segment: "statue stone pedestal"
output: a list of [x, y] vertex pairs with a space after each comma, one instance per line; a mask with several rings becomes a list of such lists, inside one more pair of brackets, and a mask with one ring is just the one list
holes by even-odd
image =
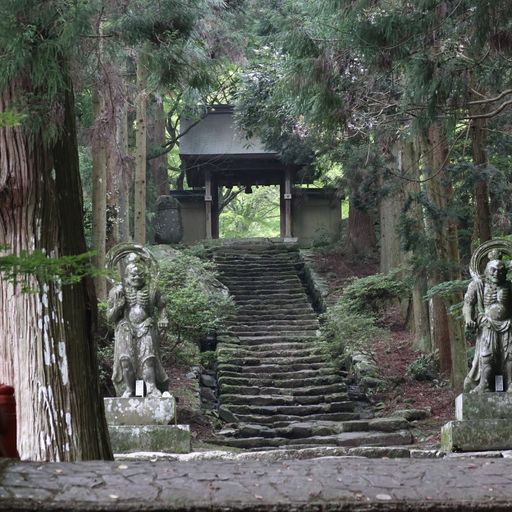
[[446, 451], [471, 451], [508, 450], [512, 449], [512, 394], [503, 392], [489, 392], [476, 394], [462, 393], [456, 399], [456, 420], [448, 423], [441, 428], [441, 448]]
[[190, 429], [188, 425], [170, 425], [176, 414], [175, 400], [172, 396], [154, 398], [143, 397], [115, 398], [104, 398], [106, 416], [112, 447], [114, 453], [128, 453], [146, 451], [154, 452], [187, 453], [191, 452], [191, 440]]

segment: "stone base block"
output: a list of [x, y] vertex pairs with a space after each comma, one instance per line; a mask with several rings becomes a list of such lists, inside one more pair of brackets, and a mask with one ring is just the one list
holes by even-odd
[[191, 437], [189, 425], [143, 425], [141, 426], [109, 425], [109, 431], [112, 448], [114, 453], [129, 453], [142, 451], [176, 453], [191, 453]]
[[490, 392], [486, 393], [476, 394], [463, 393], [457, 396], [455, 404], [455, 415], [457, 420], [495, 419], [499, 419], [512, 418], [512, 393], [500, 392]]
[[176, 406], [174, 396], [156, 398], [138, 397], [123, 398], [119, 397], [113, 398], [105, 398], [104, 400], [106, 417], [108, 425], [125, 425], [129, 426], [138, 425], [168, 425], [173, 421], [176, 411]]
[[498, 450], [505, 450], [512, 449], [512, 425], [509, 419], [478, 419], [476, 420], [452, 421], [444, 425], [441, 430], [441, 448], [445, 451], [475, 451]]

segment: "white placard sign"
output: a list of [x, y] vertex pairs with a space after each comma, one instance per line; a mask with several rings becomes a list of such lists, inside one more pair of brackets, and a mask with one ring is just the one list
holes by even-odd
[[504, 390], [504, 384], [503, 375], [496, 375], [495, 378], [495, 391], [498, 392], [503, 392]]
[[145, 385], [144, 380], [136, 380], [135, 392], [135, 396], [145, 397]]

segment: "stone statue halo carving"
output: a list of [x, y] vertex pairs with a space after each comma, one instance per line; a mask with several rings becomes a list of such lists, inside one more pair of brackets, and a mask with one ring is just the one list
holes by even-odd
[[[485, 242], [474, 251], [469, 264], [469, 268], [470, 274], [473, 279], [482, 279], [484, 274], [485, 267], [489, 259], [501, 259], [503, 253], [507, 255], [512, 259], [512, 241], [500, 239], [498, 240], [492, 240]], [[505, 265], [509, 268], [512, 264], [506, 261]]]
[[118, 270], [118, 266], [125, 258], [131, 254], [137, 254], [144, 262], [151, 281], [157, 282], [159, 271], [159, 265], [154, 255], [142, 245], [126, 242], [115, 246], [106, 254], [106, 268], [113, 273], [106, 278], [113, 284], [116, 284], [120, 281], [112, 276]]

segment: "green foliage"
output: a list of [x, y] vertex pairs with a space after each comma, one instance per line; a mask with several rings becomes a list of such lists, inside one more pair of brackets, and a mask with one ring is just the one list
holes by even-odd
[[234, 308], [232, 299], [213, 286], [215, 275], [213, 264], [202, 261], [195, 257], [182, 253], [178, 256], [161, 264], [159, 285], [165, 300], [169, 320], [171, 333], [176, 336], [179, 342], [185, 340], [196, 344], [209, 333], [221, 332], [225, 330], [227, 317], [232, 313]]
[[428, 354], [424, 353], [420, 354], [407, 368], [406, 374], [418, 381], [433, 380], [439, 377], [439, 355], [437, 351]]
[[321, 318], [322, 324], [322, 337], [327, 342], [328, 350], [339, 367], [345, 368], [350, 366], [352, 355], [358, 353], [368, 353], [370, 349], [370, 344], [372, 340], [386, 335], [387, 331], [377, 325], [375, 317], [370, 314], [358, 313], [349, 311], [346, 305], [340, 300], [337, 304], [328, 308], [327, 312], [323, 314]]
[[[94, 276], [105, 275], [106, 271], [94, 267], [92, 263], [93, 252], [88, 252], [83, 254], [72, 256], [50, 257], [40, 250], [29, 252], [24, 251], [17, 255], [11, 254], [4, 256], [0, 256], [0, 271], [5, 279], [14, 283], [23, 283], [27, 276], [32, 276], [45, 283], [52, 281], [62, 284], [72, 284], [77, 283], [86, 276]], [[31, 287], [26, 287], [28, 292]]]
[[200, 365], [204, 367], [205, 368], [213, 368], [217, 362], [217, 352], [213, 351], [207, 351], [200, 353], [199, 358]]
[[350, 366], [352, 354], [359, 353], [371, 355], [370, 342], [379, 337], [387, 336], [388, 331], [380, 325], [377, 316], [378, 312], [386, 303], [402, 298], [408, 294], [408, 288], [403, 280], [399, 278], [398, 273], [392, 273], [388, 275], [378, 274], [355, 279], [344, 290], [342, 295], [336, 304], [328, 308], [326, 313], [322, 317], [322, 333], [331, 354], [340, 366]]
[[356, 314], [368, 312], [374, 314], [378, 313], [382, 306], [394, 300], [402, 298], [408, 295], [409, 291], [408, 283], [404, 279], [400, 277], [400, 271], [396, 270], [386, 274], [376, 274], [361, 278], [354, 279], [344, 290], [340, 300], [345, 306], [348, 312]]
[[253, 186], [253, 194], [248, 194], [242, 193], [238, 195], [224, 208], [220, 217], [220, 229], [222, 238], [258, 237], [273, 237], [280, 236], [280, 223], [279, 192], [278, 187], [272, 187], [266, 186], [257, 188]]
[[26, 117], [26, 114], [19, 113], [12, 110], [7, 110], [9, 111], [0, 112], [0, 128], [13, 127], [21, 124]]

